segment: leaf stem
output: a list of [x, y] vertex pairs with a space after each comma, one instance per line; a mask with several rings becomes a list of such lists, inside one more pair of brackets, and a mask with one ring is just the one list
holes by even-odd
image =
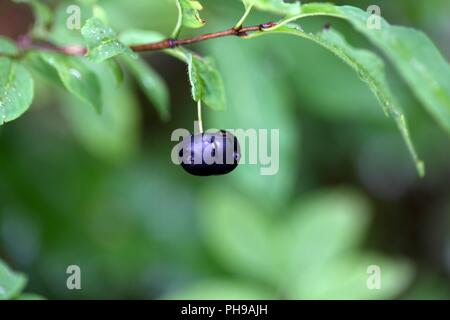
[[178, 12], [178, 16], [177, 21], [175, 28], [172, 33], [172, 36], [170, 36], [174, 39], [177, 39], [179, 36], [182, 26], [183, 18], [181, 5], [179, 1], [177, 0], [176, 3]]
[[240, 29], [244, 23], [246, 19], [250, 13], [253, 7], [253, 4], [247, 7], [244, 13], [244, 14], [238, 22], [234, 27], [234, 29]]

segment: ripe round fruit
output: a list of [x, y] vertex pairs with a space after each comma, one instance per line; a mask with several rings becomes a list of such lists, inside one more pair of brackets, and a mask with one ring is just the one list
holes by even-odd
[[229, 173], [237, 167], [241, 157], [240, 148], [237, 138], [232, 134], [224, 130], [212, 133], [202, 133], [185, 137], [181, 145], [181, 149], [179, 155], [183, 169], [192, 175], [199, 176], [224, 175]]

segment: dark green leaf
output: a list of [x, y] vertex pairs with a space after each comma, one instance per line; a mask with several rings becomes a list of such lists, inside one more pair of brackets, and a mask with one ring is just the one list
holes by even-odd
[[338, 32], [333, 30], [325, 30], [317, 34], [309, 33], [302, 30], [299, 26], [288, 24], [264, 33], [254, 34], [257, 36], [272, 33], [286, 33], [302, 37], [313, 41], [324, 47], [332, 52], [357, 72], [361, 80], [365, 82], [373, 93], [386, 114], [395, 120], [400, 131], [415, 162], [417, 170], [420, 176], [424, 176], [425, 173], [424, 164], [419, 158], [411, 140], [405, 117], [401, 110], [395, 97], [389, 87], [385, 74], [383, 61], [375, 54], [369, 51], [356, 49], [350, 46]]
[[61, 55], [56, 53], [46, 52], [40, 52], [39, 57], [42, 61], [53, 69], [58, 75], [61, 82], [68, 91], [83, 101], [88, 103], [98, 111], [102, 110], [101, 88], [96, 74], [88, 68], [80, 58]]
[[114, 78], [116, 85], [119, 85], [123, 83], [124, 77], [124, 73], [122, 68], [119, 62], [113, 59], [110, 59], [105, 61], [105, 64], [109, 70], [111, 74]]
[[10, 121], [14, 120], [20, 116], [30, 107], [33, 97], [34, 90], [33, 87], [33, 80], [26, 68], [19, 63], [4, 57], [0, 57], [0, 125]]
[[278, 27], [294, 20], [309, 16], [316, 16], [321, 15], [337, 17], [349, 21], [355, 29], [363, 34], [389, 57], [407, 83], [423, 104], [441, 126], [450, 132], [450, 65], [432, 42], [424, 33], [411, 28], [401, 27], [391, 25], [382, 18], [380, 29], [368, 28], [368, 22], [371, 15], [361, 9], [349, 6], [336, 6], [329, 4], [312, 3], [303, 5], [301, 14], [281, 21]]
[[166, 121], [170, 118], [169, 103], [169, 95], [168, 90], [162, 78], [146, 63], [140, 59], [132, 59], [125, 56], [124, 60], [129, 69], [137, 80], [140, 86], [149, 100], [153, 103], [159, 113], [162, 120]]

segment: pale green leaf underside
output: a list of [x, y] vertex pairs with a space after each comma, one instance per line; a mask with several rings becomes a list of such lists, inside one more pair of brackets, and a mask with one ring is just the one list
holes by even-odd
[[0, 260], [0, 300], [11, 299], [17, 297], [25, 286], [26, 282], [26, 278], [22, 274], [14, 272]]
[[[329, 300], [344, 299], [369, 300], [392, 299], [396, 298], [406, 290], [410, 284], [414, 276], [414, 270], [408, 262], [400, 259], [389, 258], [380, 254], [352, 253], [318, 266], [313, 270], [309, 272], [297, 272], [296, 276], [290, 282], [287, 293], [291, 299], [325, 299]], [[369, 266], [375, 266], [380, 268], [381, 272], [381, 285], [379, 289], [369, 289], [370, 279], [371, 273], [368, 274]]]
[[274, 299], [277, 297], [265, 287], [252, 284], [244, 283], [241, 281], [235, 281], [219, 279], [211, 279], [202, 281], [180, 290], [173, 294], [163, 297], [164, 300], [244, 300], [261, 300]]
[[119, 36], [119, 40], [123, 43], [128, 46], [133, 45], [149, 43], [162, 41], [167, 38], [164, 35], [158, 32], [145, 30], [140, 30], [132, 29], [122, 32]]
[[283, 0], [242, 0], [246, 8], [254, 7], [260, 10], [265, 11], [271, 12], [277, 14], [289, 16], [295, 15], [301, 13], [301, 7], [300, 2], [287, 3]]
[[147, 97], [155, 106], [162, 120], [166, 121], [170, 118], [169, 103], [169, 95], [167, 87], [162, 79], [147, 63], [140, 59], [132, 59], [128, 57], [124, 57], [124, 60], [128, 68], [134, 76], [143, 91]]
[[[212, 60], [208, 58], [203, 58], [198, 56], [183, 48], [176, 49], [168, 49], [164, 51], [171, 55], [184, 62], [188, 65], [189, 78], [192, 90], [192, 95], [195, 102], [200, 100], [209, 107], [215, 110], [225, 110], [225, 94], [223, 81], [221, 76]], [[166, 38], [161, 34], [156, 32], [140, 30], [132, 30], [120, 34], [120, 40], [127, 45], [161, 41]], [[157, 107], [164, 120], [168, 115], [168, 108], [165, 96], [166, 89], [162, 89], [164, 83], [158, 84], [155, 81], [154, 85], [158, 88], [159, 94], [154, 90], [149, 91], [145, 90], [148, 97]], [[134, 73], [141, 85], [145, 71], [140, 75], [138, 70], [133, 70], [137, 65], [129, 65], [130, 69]], [[154, 80], [157, 78], [151, 76]], [[147, 78], [148, 73], [144, 78]]]
[[30, 107], [33, 97], [34, 90], [33, 85], [33, 79], [27, 70], [19, 63], [4, 57], [0, 57], [0, 125], [16, 119], [20, 116]]
[[183, 48], [165, 50], [167, 53], [186, 63], [188, 67], [188, 72], [192, 96], [195, 102], [202, 101], [207, 106], [214, 110], [219, 111], [225, 110], [226, 102], [224, 85], [222, 77], [217, 69], [213, 60], [207, 57], [201, 57]]
[[[377, 99], [386, 114], [392, 117], [396, 122], [411, 154], [415, 162], [417, 170], [420, 176], [424, 176], [425, 172], [424, 164], [419, 158], [412, 143], [404, 115], [398, 105], [397, 100], [390, 90], [385, 74], [384, 65], [383, 61], [375, 54], [369, 51], [365, 50], [356, 49], [350, 46], [338, 32], [334, 30], [325, 30], [316, 34], [304, 32], [301, 28], [295, 25], [288, 24], [268, 32], [271, 33], [286, 33], [302, 37], [313, 41], [329, 50], [351, 67], [368, 86]], [[262, 35], [260, 33], [254, 35]]]
[[424, 33], [414, 29], [390, 25], [387, 21], [381, 18], [381, 29], [367, 28], [370, 14], [358, 8], [347, 6], [336, 6], [329, 4], [313, 3], [302, 5], [302, 14], [282, 20], [280, 24], [286, 24], [294, 20], [309, 16], [330, 16], [344, 19], [350, 22], [356, 30], [362, 33], [388, 57], [396, 67], [401, 75], [411, 88], [414, 93], [430, 113], [443, 128], [450, 132], [450, 65], [445, 59], [433, 43]]
[[188, 72], [190, 81], [192, 88], [192, 95], [194, 100], [203, 102], [212, 109], [220, 111], [225, 109], [225, 93], [223, 80], [212, 59], [200, 57], [191, 53], [187, 53]]
[[181, 9], [181, 13], [182, 25], [189, 28], [199, 28], [205, 26], [205, 21], [201, 18], [199, 13], [203, 8], [200, 2], [195, 0], [177, 0], [179, 5]]
[[[286, 258], [283, 286], [288, 297], [292, 299], [385, 299], [396, 297], [411, 282], [412, 269], [406, 261], [388, 258], [378, 254], [361, 254], [358, 249], [363, 241], [370, 222], [370, 207], [367, 199], [360, 194], [350, 189], [334, 189], [311, 194], [301, 198], [287, 218], [279, 232], [283, 240], [280, 243], [280, 247]], [[368, 277], [367, 268], [371, 265], [379, 265], [382, 271], [383, 284], [380, 290], [369, 290], [366, 285]], [[311, 251], [311, 243], [315, 245]]]
[[[411, 281], [413, 271], [408, 262], [390, 258], [377, 254], [363, 255], [359, 249], [370, 222], [370, 207], [366, 198], [351, 189], [335, 189], [309, 195], [298, 202], [289, 214], [285, 215], [283, 221], [275, 221], [267, 216], [255, 203], [251, 204], [228, 190], [219, 188], [217, 195], [209, 195], [203, 198], [199, 211], [202, 234], [210, 249], [227, 270], [239, 276], [250, 277], [275, 289], [272, 294], [278, 296], [280, 292], [288, 299], [335, 299], [341, 297], [348, 299], [387, 299], [395, 297], [403, 291]], [[382, 270], [383, 284], [381, 290], [369, 290], [366, 285], [368, 277], [367, 268], [371, 265], [379, 265]], [[177, 298], [196, 297], [199, 291], [192, 287]], [[226, 298], [225, 292], [219, 292], [218, 298]], [[210, 297], [217, 297], [212, 289]], [[209, 210], [213, 203], [215, 210]]]
[[95, 62], [100, 62], [121, 54], [126, 54], [132, 57], [136, 57], [136, 54], [128, 47], [119, 41], [115, 32], [109, 27], [104, 25], [99, 19], [94, 17], [86, 21], [86, 23], [82, 28], [81, 32], [87, 44], [89, 51], [87, 56]]
[[[287, 282], [297, 273], [299, 267], [306, 272], [318, 266], [327, 264], [331, 260], [356, 249], [363, 241], [370, 222], [370, 205], [365, 197], [352, 189], [340, 188], [341, 189], [326, 190], [302, 197], [293, 208], [290, 216], [286, 220], [280, 231], [280, 236], [291, 246], [282, 247], [287, 259], [286, 268], [290, 268], [286, 275]], [[311, 243], [314, 243], [314, 250], [311, 250]]]
[[78, 98], [92, 106], [98, 111], [102, 110], [101, 87], [96, 74], [92, 71], [77, 57], [71, 57], [49, 52], [39, 52], [39, 58], [56, 72], [61, 82], [67, 90]]

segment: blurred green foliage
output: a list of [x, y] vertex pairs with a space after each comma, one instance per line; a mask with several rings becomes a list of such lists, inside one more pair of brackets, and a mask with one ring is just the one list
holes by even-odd
[[[280, 172], [274, 176], [260, 176], [258, 167], [245, 165], [229, 176], [200, 179], [188, 176], [170, 161], [172, 130], [181, 126], [191, 130], [196, 116], [185, 65], [177, 60], [160, 53], [141, 55], [165, 79], [169, 89], [171, 122], [160, 122], [165, 97], [152, 99], [136, 74], [125, 74], [123, 82], [106, 66], [99, 72], [104, 104], [102, 113], [74, 98], [36, 73], [35, 104], [21, 119], [0, 128], [0, 257], [13, 268], [28, 276], [27, 292], [35, 292], [48, 298], [156, 298], [329, 299], [450, 298], [449, 234], [450, 220], [450, 151], [448, 134], [439, 128], [390, 67], [387, 76], [409, 120], [412, 137], [427, 166], [427, 177], [419, 179], [395, 125], [385, 118], [374, 97], [356, 74], [333, 55], [311, 42], [285, 35], [275, 35], [246, 41], [235, 38], [226, 38], [203, 43], [188, 48], [214, 58], [223, 77], [227, 104], [224, 112], [205, 110], [205, 127], [228, 128], [280, 128]], [[119, 32], [135, 29], [154, 30], [168, 36], [177, 22], [177, 10], [174, 1], [134, 1], [100, 0], [99, 4], [105, 11], [110, 24]], [[449, 58], [450, 48], [447, 39], [449, 2], [444, 0], [423, 1], [379, 1], [383, 16], [391, 22], [424, 29]], [[204, 0], [201, 15], [207, 22], [204, 32], [226, 29], [235, 24], [242, 14], [242, 5], [237, 1]], [[372, 46], [345, 23], [331, 18], [315, 18], [301, 21], [304, 30], [319, 31], [328, 22], [357, 47]], [[61, 43], [82, 43], [79, 36], [63, 27], [67, 1], [51, 1], [58, 24], [50, 34]], [[16, 298], [26, 280], [0, 264], [1, 298]], [[69, 291], [66, 287], [66, 268], [74, 263], [82, 269], [82, 291]], [[367, 290], [368, 265], [379, 265], [382, 271], [382, 290]], [[264, 22], [274, 18], [269, 14], [255, 12], [248, 19], [248, 24]], [[372, 1], [335, 1], [366, 8]], [[87, 4], [82, 10], [83, 21], [93, 15]], [[182, 37], [197, 34], [198, 30], [182, 30]]]

